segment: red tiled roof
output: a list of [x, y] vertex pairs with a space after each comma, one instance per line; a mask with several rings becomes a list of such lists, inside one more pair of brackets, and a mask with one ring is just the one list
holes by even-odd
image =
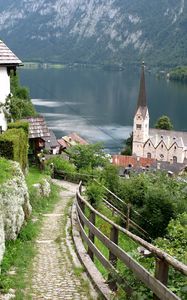
[[65, 136], [58, 140], [58, 142], [63, 148], [67, 148], [71, 146], [74, 146], [79, 144], [83, 145], [87, 145], [88, 143], [87, 141], [82, 138], [77, 134], [76, 133], [72, 133], [67, 136]]
[[69, 136], [72, 140], [79, 144], [84, 145], [88, 145], [88, 142], [81, 137], [75, 133], [71, 133]]
[[64, 138], [59, 139], [57, 140], [61, 147], [62, 146], [64, 148], [68, 148], [68, 144], [62, 139]]
[[149, 158], [137, 157], [139, 158], [132, 156], [114, 155], [112, 158], [112, 163], [117, 166], [124, 167], [128, 167], [130, 164], [133, 167], [143, 167], [150, 166], [156, 161], [153, 159]]
[[6, 65], [13, 66], [20, 65], [22, 64], [21, 60], [8, 48], [0, 39], [0, 65]]

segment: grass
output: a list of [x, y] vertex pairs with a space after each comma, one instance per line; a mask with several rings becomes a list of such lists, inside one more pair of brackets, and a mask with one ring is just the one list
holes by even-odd
[[40, 197], [38, 198], [32, 186], [32, 184], [39, 182], [46, 177], [45, 175], [35, 168], [30, 168], [29, 172], [26, 179], [28, 185], [30, 197], [30, 202], [32, 206], [33, 210], [32, 215], [33, 213], [34, 218], [32, 217], [23, 227], [15, 241], [6, 241], [6, 249], [3, 260], [1, 264], [0, 285], [0, 291], [4, 293], [8, 292], [9, 289], [14, 289], [16, 292], [16, 300], [27, 299], [31, 299], [28, 295], [26, 299], [25, 297], [24, 290], [28, 287], [31, 280], [32, 272], [32, 261], [35, 255], [36, 255], [35, 240], [39, 232], [42, 225], [42, 213], [44, 213], [52, 211], [55, 204], [59, 199], [59, 188], [52, 184], [51, 187], [51, 193], [48, 198], [44, 197]]
[[13, 171], [13, 167], [10, 161], [7, 160], [3, 158], [0, 158], [0, 184], [2, 184], [12, 177]]
[[34, 166], [29, 168], [29, 172], [26, 177], [26, 181], [29, 189], [31, 188], [33, 184], [41, 182], [43, 179], [48, 177], [45, 173], [41, 173], [38, 169], [38, 168]]

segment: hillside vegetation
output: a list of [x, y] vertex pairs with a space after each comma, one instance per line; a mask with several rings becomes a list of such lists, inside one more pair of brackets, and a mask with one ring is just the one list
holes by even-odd
[[187, 44], [187, 3], [185, 0], [173, 1], [167, 1], [159, 0], [155, 1], [145, 0], [112, 0], [108, 1], [104, 0], [97, 1], [83, 0], [56, 0], [52, 1], [46, 0], [34, 0], [30, 1], [20, 0], [15, 1], [13, 0], [6, 1], [0, 0], [0, 12], [1, 10], [0, 22], [1, 26], [0, 31], [1, 38], [11, 47], [22, 60], [41, 62], [79, 63], [94, 64], [115, 64], [119, 65], [140, 62], [144, 57], [149, 65], [173, 66], [187, 64], [187, 58], [186, 54]]
[[183, 66], [185, 67], [178, 67], [170, 71], [170, 80], [176, 81], [184, 83], [187, 83], [187, 66]]

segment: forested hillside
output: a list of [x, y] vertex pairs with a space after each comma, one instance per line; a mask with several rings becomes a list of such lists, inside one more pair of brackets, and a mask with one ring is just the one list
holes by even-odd
[[70, 0], [32, 0], [28, 1], [24, 0], [0, 0], [0, 37], [24, 60], [31, 61], [71, 63], [73, 62], [86, 63], [102, 63], [107, 64], [136, 63], [144, 58], [149, 65], [164, 65], [168, 66], [183, 65], [187, 64], [187, 2], [184, 0], [140, 0]]

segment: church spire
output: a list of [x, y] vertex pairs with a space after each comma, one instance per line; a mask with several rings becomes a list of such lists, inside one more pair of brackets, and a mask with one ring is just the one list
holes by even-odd
[[142, 63], [141, 77], [140, 82], [139, 96], [138, 97], [137, 110], [140, 107], [147, 107], [146, 93], [145, 84], [145, 71], [144, 73], [145, 68], [144, 61]]

